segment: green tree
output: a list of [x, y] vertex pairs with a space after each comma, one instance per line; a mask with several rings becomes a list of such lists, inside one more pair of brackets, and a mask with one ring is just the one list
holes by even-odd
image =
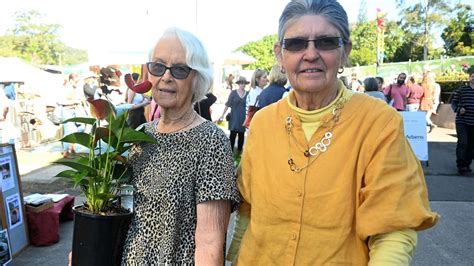
[[268, 35], [257, 41], [253, 41], [246, 44], [236, 49], [242, 52], [253, 57], [258, 61], [243, 68], [247, 69], [253, 69], [260, 68], [269, 71], [274, 64], [276, 63], [276, 59], [273, 50], [274, 45], [277, 40], [277, 34], [273, 35]]
[[15, 24], [13, 28], [9, 30], [8, 34], [4, 36], [0, 36], [0, 56], [16, 56], [34, 64], [62, 64], [65, 62], [73, 64], [83, 63], [87, 61], [87, 52], [83, 50], [79, 50], [67, 47], [60, 40], [58, 32], [60, 25], [56, 24], [46, 24], [41, 22], [42, 16], [38, 11], [32, 10], [27, 11], [20, 11], [15, 13]]
[[[385, 42], [384, 47], [384, 62], [397, 62], [402, 61], [396, 59], [395, 55], [398, 49], [403, 46], [403, 45], [408, 39], [405, 32], [399, 25], [396, 21], [385, 21], [385, 29], [384, 38]], [[407, 61], [408, 60], [402, 60]]]
[[349, 58], [349, 65], [371, 65], [376, 62], [377, 42], [377, 27], [375, 21], [365, 21], [367, 22], [358, 23], [352, 26], [351, 34], [352, 36], [351, 38], [353, 46], [352, 47], [352, 51]]
[[410, 32], [405, 32], [404, 40], [401, 44], [395, 51], [393, 57], [393, 62], [402, 62], [412, 60], [422, 60], [423, 56], [423, 46], [421, 42], [420, 44], [420, 39], [414, 34]]
[[[349, 60], [350, 65], [371, 65], [376, 63], [377, 49], [377, 26], [376, 21], [367, 21], [363, 23], [358, 23], [352, 26], [351, 27], [351, 38], [353, 45]], [[383, 37], [384, 39], [384, 62], [393, 62], [395, 57], [394, 56], [397, 50], [401, 47], [404, 40], [405, 33], [395, 21], [385, 21], [384, 24], [385, 29]], [[381, 34], [379, 38], [382, 38]]]
[[42, 15], [37, 11], [31, 10], [26, 12], [22, 11], [15, 13], [16, 23], [12, 31], [13, 35], [17, 36], [16, 43], [16, 50], [21, 52], [20, 57], [28, 61], [38, 64], [57, 64], [59, 61], [59, 56], [62, 51], [60, 49], [61, 47], [58, 33], [57, 33], [60, 27], [58, 24], [47, 24], [41, 23]]
[[[412, 34], [412, 37], [416, 39], [412, 44], [421, 44], [423, 48], [422, 58], [411, 58], [419, 60], [420, 59], [427, 60], [433, 39], [432, 33], [434, 29], [445, 25], [444, 17], [450, 12], [449, 2], [445, 0], [424, 0], [416, 2], [410, 1], [413, 5], [405, 6], [408, 1], [402, 0], [397, 0], [398, 6], [402, 8], [401, 14], [402, 16], [401, 22], [403, 27], [407, 32]], [[417, 50], [417, 48], [415, 47], [409, 50]]]
[[0, 56], [9, 57], [13, 57], [17, 55], [17, 53], [15, 50], [15, 37], [11, 35], [8, 35], [4, 36], [0, 36]]
[[80, 49], [73, 48], [65, 46], [63, 49], [63, 54], [61, 62], [61, 64], [66, 65], [74, 65], [86, 62], [88, 62], [88, 56], [87, 51]]
[[474, 18], [472, 14], [472, 10], [471, 6], [459, 3], [456, 6], [454, 10], [457, 11], [455, 17], [450, 20], [448, 25], [443, 31], [441, 37], [444, 41], [444, 47], [447, 55], [452, 56], [459, 56], [470, 55], [474, 54], [474, 48], [472, 47], [474, 39]]

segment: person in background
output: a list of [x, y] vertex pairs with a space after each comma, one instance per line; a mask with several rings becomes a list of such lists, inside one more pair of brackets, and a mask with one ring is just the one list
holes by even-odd
[[405, 73], [400, 73], [397, 78], [396, 83], [392, 84], [391, 84], [384, 89], [384, 93], [389, 99], [393, 100], [393, 102], [392, 106], [398, 111], [405, 111], [406, 108], [407, 98], [409, 91], [408, 87], [405, 84], [406, 77], [407, 77]]
[[160, 118], [143, 125], [144, 132], [156, 139], [156, 144], [142, 143], [132, 147], [130, 151], [130, 161], [133, 171], [131, 182], [134, 188], [134, 213], [125, 242], [122, 261], [122, 265], [224, 265], [224, 246], [227, 227], [231, 212], [239, 205], [239, 198], [234, 171], [232, 154], [226, 134], [213, 123], [204, 119], [194, 111], [193, 104], [204, 98], [213, 81], [212, 65], [202, 44], [192, 33], [176, 28], [169, 28], [163, 33], [150, 53], [150, 61], [146, 64], [149, 74], [148, 80], [153, 84], [151, 89], [154, 100], [160, 107]]
[[229, 74], [229, 75], [226, 80], [226, 89], [231, 90], [233, 89], [233, 82], [234, 78], [233, 74]]
[[7, 116], [9, 111], [9, 107], [10, 105], [9, 100], [3, 92], [2, 90], [0, 93], [0, 143], [7, 143], [9, 140], [9, 136], [7, 136], [6, 131], [7, 125], [9, 121], [8, 122]]
[[251, 88], [247, 97], [246, 104], [246, 116], [250, 105], [251, 106], [259, 107], [258, 101], [260, 93], [262, 92], [264, 87], [268, 84], [267, 72], [264, 70], [260, 69], [256, 69], [253, 74], [251, 79], [250, 86]]
[[[81, 91], [77, 88], [78, 82], [78, 75], [73, 73], [68, 75], [68, 79], [64, 80], [63, 89], [60, 93], [60, 98], [57, 103], [61, 111], [61, 116], [63, 120], [66, 120], [77, 116], [76, 110], [81, 107], [82, 99], [83, 99]], [[62, 154], [64, 158], [72, 158], [72, 154], [76, 153], [75, 152], [74, 144], [64, 142], [62, 143], [63, 149]], [[78, 131], [78, 126], [74, 122], [62, 123], [63, 131], [63, 136], [65, 136]]]
[[378, 88], [379, 91], [383, 92], [384, 80], [382, 77], [378, 76], [376, 76], [375, 79], [377, 80]]
[[[135, 129], [139, 126], [147, 122], [145, 115], [145, 106], [150, 105], [150, 100], [141, 93], [137, 93], [127, 87], [126, 102], [132, 105], [129, 111], [127, 119], [127, 123], [131, 128]], [[132, 77], [135, 83], [139, 82], [138, 81], [139, 75], [138, 73], [132, 73]]]
[[451, 104], [452, 109], [456, 114], [456, 131], [457, 135], [456, 158], [456, 162], [459, 174], [464, 175], [472, 172], [471, 165], [474, 153], [474, 68], [472, 68], [469, 74], [469, 84], [458, 88], [455, 92]]
[[275, 102], [281, 99], [286, 90], [285, 86], [287, 82], [287, 77], [283, 70], [282, 70], [278, 64], [277, 64], [272, 67], [268, 77], [269, 82], [269, 86], [262, 91], [259, 97], [258, 104], [260, 109]]
[[16, 97], [16, 84], [14, 82], [10, 82], [10, 83], [5, 84], [4, 91], [7, 98], [12, 101], [15, 101]]
[[91, 71], [87, 73], [84, 79], [83, 92], [86, 99], [92, 100], [99, 99], [101, 94], [99, 91], [98, 83], [97, 81], [98, 75]]
[[423, 89], [423, 96], [420, 102], [420, 110], [426, 112], [426, 123], [429, 128], [429, 132], [430, 132], [434, 129], [432, 128], [438, 127], [432, 122], [431, 117], [432, 113], [433, 115], [434, 91], [434, 77], [428, 72], [423, 75], [423, 79], [421, 85]]
[[[408, 265], [414, 254], [417, 240], [417, 231], [432, 227], [437, 222], [438, 216], [430, 210], [427, 191], [422, 168], [404, 134], [402, 116], [385, 103], [363, 93], [355, 93], [345, 88], [336, 76], [346, 63], [352, 47], [347, 14], [337, 0], [293, 0], [287, 4], [279, 20], [278, 39], [273, 48], [278, 62], [285, 71], [293, 88], [286, 99], [266, 107], [256, 113], [250, 127], [238, 172], [238, 185], [243, 200], [237, 217], [245, 217], [248, 226], [235, 232], [243, 232], [240, 246], [233, 241], [227, 259], [234, 260], [236, 265]], [[238, 247], [236, 254], [232, 248]]]
[[214, 121], [212, 120], [211, 111], [211, 106], [216, 102], [217, 98], [212, 92], [210, 92], [206, 94], [206, 98], [200, 101], [194, 105], [194, 110], [202, 117], [209, 121]]
[[410, 76], [408, 79], [407, 84], [408, 90], [409, 88], [409, 93], [407, 99], [406, 111], [415, 112], [419, 110], [421, 99], [423, 98], [424, 92], [423, 88], [417, 83], [414, 76]]
[[158, 105], [154, 100], [152, 97], [150, 104], [150, 110], [149, 117], [147, 117], [147, 122], [153, 121], [159, 118], [160, 114], [160, 109]]
[[230, 114], [230, 118], [228, 121], [228, 128], [230, 131], [230, 135], [229, 137], [232, 150], [234, 152], [236, 138], [238, 137], [237, 150], [237, 154], [239, 155], [242, 153], [245, 135], [245, 128], [242, 126], [245, 119], [246, 112], [245, 109], [246, 104], [246, 100], [248, 93], [245, 89], [245, 86], [250, 83], [246, 79], [245, 77], [241, 76], [237, 81], [238, 89], [231, 91], [226, 103], [224, 110], [219, 120], [222, 122], [229, 107], [231, 110]]
[[358, 78], [356, 73], [352, 73], [351, 76], [351, 81], [349, 85], [351, 90], [355, 92], [364, 92], [364, 88], [362, 83]]
[[[433, 98], [434, 96], [433, 105], [433, 114], [437, 115], [438, 113], [438, 109], [440, 102], [441, 91], [441, 87], [440, 84], [435, 81], [434, 82], [434, 91]], [[434, 72], [432, 75], [434, 76], [433, 79], [435, 80]]]
[[386, 98], [384, 94], [380, 91], [378, 89], [378, 84], [376, 79], [372, 77], [369, 77], [364, 80], [365, 93], [370, 96], [381, 99], [382, 100], [385, 102], [386, 102]]

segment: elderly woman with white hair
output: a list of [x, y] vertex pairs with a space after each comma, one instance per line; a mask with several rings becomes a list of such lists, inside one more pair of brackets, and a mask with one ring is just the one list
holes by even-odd
[[130, 154], [133, 171], [132, 184], [134, 188], [134, 213], [125, 244], [122, 263], [127, 265], [178, 264], [222, 265], [224, 260], [224, 244], [230, 213], [238, 207], [239, 195], [236, 185], [231, 150], [225, 133], [211, 122], [200, 117], [193, 109], [193, 104], [204, 98], [212, 83], [212, 67], [202, 43], [191, 33], [175, 28], [167, 29], [157, 42], [146, 65], [149, 73], [149, 80], [152, 84], [152, 96], [160, 107], [161, 117], [157, 120], [144, 124], [144, 131], [157, 140], [157, 144], [143, 143], [132, 148]]

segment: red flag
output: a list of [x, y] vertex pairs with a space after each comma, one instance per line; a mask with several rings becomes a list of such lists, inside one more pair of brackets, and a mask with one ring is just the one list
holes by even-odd
[[383, 24], [385, 16], [385, 13], [382, 12], [381, 9], [377, 8], [376, 11], [377, 9], [377, 19], [376, 17], [377, 27], [381, 30], [385, 29], [384, 28]]

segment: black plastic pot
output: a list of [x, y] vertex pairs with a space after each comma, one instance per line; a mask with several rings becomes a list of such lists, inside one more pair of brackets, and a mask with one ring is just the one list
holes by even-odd
[[97, 215], [83, 212], [81, 210], [82, 206], [76, 206], [72, 209], [75, 215], [74, 224], [72, 254], [72, 265], [85, 265], [89, 266], [98, 265], [120, 265], [124, 243], [129, 225], [133, 214], [131, 213], [108, 216]]

